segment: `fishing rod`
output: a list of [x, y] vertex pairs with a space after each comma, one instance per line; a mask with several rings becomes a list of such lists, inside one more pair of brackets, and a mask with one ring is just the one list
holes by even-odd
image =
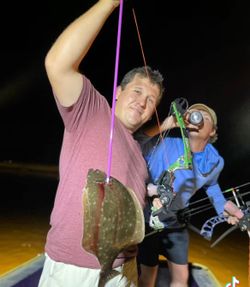
[[[192, 216], [208, 210], [212, 208], [213, 208], [211, 201], [210, 203], [205, 204], [200, 206], [189, 209], [189, 207], [188, 207], [185, 209], [184, 209], [182, 214], [186, 214], [190, 216]], [[241, 194], [239, 192], [238, 195], [241, 201], [242, 205], [244, 205], [244, 201], [242, 197], [248, 194], [250, 194], [250, 191], [247, 191]], [[233, 200], [233, 198], [240, 207], [240, 205], [239, 200], [235, 194], [233, 194], [233, 196], [227, 198], [227, 200]], [[198, 200], [189, 204], [189, 206], [192, 205], [196, 204], [205, 200], [211, 199], [211, 197], [207, 197], [200, 200]], [[237, 188], [248, 185], [250, 184], [250, 182], [245, 184], [244, 184], [237, 187]], [[236, 190], [234, 189], [236, 188], [232, 188], [225, 191], [223, 192], [226, 193], [233, 190], [232, 189]]]
[[[206, 211], [212, 209], [213, 207], [212, 203], [210, 201], [210, 203], [200, 206], [189, 209], [189, 207], [185, 208], [179, 215], [179, 216], [183, 221], [188, 222], [190, 217]], [[238, 228], [238, 226], [233, 226], [225, 233], [227, 234], [223, 234], [223, 238], [219, 238], [213, 245], [214, 246], [215, 245], [221, 240], [229, 234], [229, 233]], [[250, 184], [250, 182], [247, 182], [247, 183], [240, 185], [236, 187], [225, 190], [223, 193], [227, 193], [233, 190], [239, 189]], [[154, 230], [149, 233], [145, 234], [145, 237], [147, 237], [160, 232], [164, 230], [164, 228], [161, 229], [155, 230]], [[246, 205], [243, 200], [242, 197], [248, 194], [250, 194], [250, 190], [240, 194], [241, 200], [243, 206], [247, 206]], [[193, 230], [199, 234], [201, 234], [200, 230], [197, 228], [190, 225], [189, 224], [189, 228], [193, 229], [194, 228], [197, 230]], [[201, 202], [205, 200], [210, 199], [209, 197], [196, 201], [192, 203], [196, 203]], [[221, 216], [219, 222], [224, 222], [224, 216]], [[231, 200], [236, 198], [233, 196], [227, 198], [227, 200]], [[212, 225], [218, 223], [218, 221], [215, 221]]]
[[[243, 184], [242, 184], [238, 186], [230, 188], [226, 190], [222, 191], [222, 195], [223, 194], [227, 193], [231, 191], [236, 191], [238, 192], [241, 187], [242, 189], [242, 187], [250, 185], [250, 182], [248, 182]], [[210, 197], [206, 197], [190, 203], [189, 206], [191, 206], [197, 203], [210, 199]]]
[[[201, 206], [190, 209], [189, 208], [188, 206], [187, 208], [183, 210], [182, 214], [186, 214], [190, 216], [192, 216], [203, 212], [213, 208], [212, 203], [207, 203], [209, 204], [205, 204]], [[246, 192], [242, 194], [240, 195], [242, 196], [246, 196], [244, 195], [250, 194], [250, 191], [249, 191], [247, 192]], [[230, 196], [232, 197], [227, 198], [227, 200], [231, 200], [234, 199], [234, 196]]]

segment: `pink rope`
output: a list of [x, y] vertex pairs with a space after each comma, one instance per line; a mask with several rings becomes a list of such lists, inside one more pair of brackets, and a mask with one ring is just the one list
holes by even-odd
[[112, 147], [114, 128], [116, 99], [117, 80], [118, 78], [119, 57], [120, 50], [121, 32], [122, 22], [123, 4], [123, 0], [120, 0], [119, 12], [118, 27], [117, 39], [116, 54], [115, 68], [114, 79], [113, 91], [112, 108], [111, 125], [110, 132], [109, 151], [108, 160], [107, 179], [106, 178], [107, 184], [109, 181], [111, 169], [112, 155]]

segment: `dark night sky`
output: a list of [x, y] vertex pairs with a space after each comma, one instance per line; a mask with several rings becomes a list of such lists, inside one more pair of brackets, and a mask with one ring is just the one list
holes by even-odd
[[[200, 101], [212, 106], [216, 110], [219, 120], [219, 140], [216, 146], [225, 160], [225, 168], [221, 175], [223, 189], [249, 181], [250, 140], [250, 32], [250, 10], [246, 1], [202, 1], [195, 3], [189, 0], [183, 4], [179, 1], [138, 1], [125, 1], [124, 6], [119, 74], [122, 75], [134, 66], [142, 66], [143, 62], [131, 8], [134, 6], [147, 64], [160, 70], [165, 78], [166, 94], [159, 110], [160, 118], [164, 117], [168, 112], [170, 102], [177, 97], [186, 97], [190, 104]], [[0, 24], [1, 39], [0, 52], [1, 61], [0, 112], [1, 138], [0, 161], [10, 160], [17, 162], [57, 164], [62, 135], [62, 124], [56, 109], [44, 68], [44, 58], [53, 41], [68, 24], [96, 1], [61, 1], [55, 0], [47, 3], [43, 2], [23, 3], [14, 4], [10, 2], [2, 13]], [[101, 92], [111, 99], [113, 85], [118, 9], [107, 22], [82, 65], [81, 68]]]

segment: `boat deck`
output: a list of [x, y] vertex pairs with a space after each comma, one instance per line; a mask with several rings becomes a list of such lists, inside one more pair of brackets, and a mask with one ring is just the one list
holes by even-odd
[[[37, 287], [41, 273], [45, 257], [42, 254], [4, 274], [0, 278], [0, 287]], [[193, 263], [189, 265], [191, 274], [189, 282], [189, 287], [222, 287], [218, 281], [213, 274], [207, 267], [200, 264]], [[168, 283], [169, 273], [167, 267], [167, 262], [164, 260], [160, 260], [160, 266], [157, 279], [157, 283], [156, 287], [169, 287]]]

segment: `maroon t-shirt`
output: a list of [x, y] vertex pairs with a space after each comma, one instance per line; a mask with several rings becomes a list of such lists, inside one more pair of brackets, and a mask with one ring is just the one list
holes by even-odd
[[[57, 261], [84, 267], [89, 268], [100, 268], [97, 258], [93, 255], [85, 251], [81, 245], [83, 234], [83, 190], [86, 183], [86, 176], [90, 168], [97, 169], [107, 173], [111, 118], [111, 109], [106, 99], [97, 91], [86, 77], [83, 77], [83, 89], [78, 100], [73, 106], [65, 108], [60, 105], [56, 99], [57, 105], [65, 126], [59, 166], [60, 177], [50, 223], [51, 227], [48, 233], [45, 250], [51, 258]], [[148, 175], [146, 165], [141, 152], [139, 144], [134, 140], [132, 135], [122, 124], [117, 118], [115, 118], [114, 131], [112, 145], [112, 158], [110, 175], [118, 180], [126, 186], [132, 189], [143, 207], [146, 192], [145, 183]], [[114, 266], [117, 267], [123, 263], [122, 258], [115, 261]]]

